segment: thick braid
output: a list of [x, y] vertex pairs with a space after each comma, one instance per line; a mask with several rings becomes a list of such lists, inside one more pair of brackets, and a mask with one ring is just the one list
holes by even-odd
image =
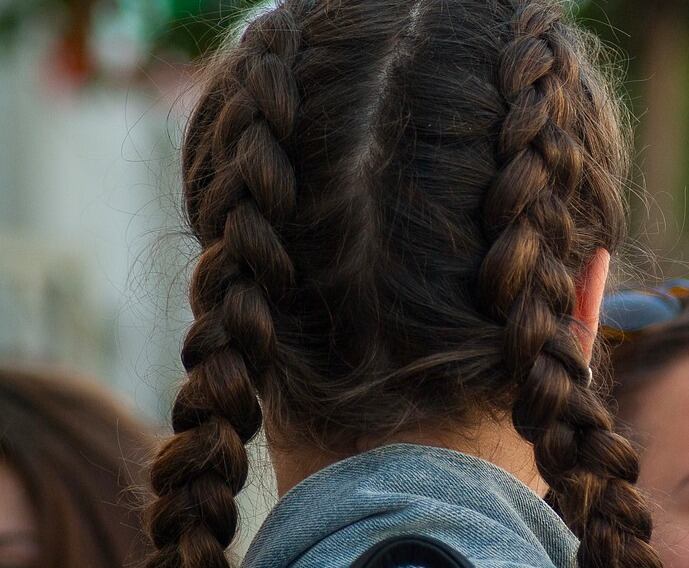
[[479, 280], [486, 309], [505, 326], [505, 361], [509, 371], [519, 382], [512, 412], [514, 424], [519, 433], [533, 444], [538, 468], [553, 492], [565, 520], [581, 540], [578, 557], [581, 568], [644, 568], [662, 566], [648, 543], [651, 535], [651, 516], [634, 485], [638, 475], [638, 458], [628, 442], [615, 434], [609, 414], [591, 389], [587, 388], [586, 364], [572, 328], [571, 315], [576, 301], [574, 281], [570, 275], [577, 229], [570, 205], [584, 183], [595, 183], [595, 179], [584, 180], [584, 142], [578, 137], [569, 102], [586, 95], [583, 88], [576, 54], [567, 40], [558, 9], [546, 2], [519, 3], [511, 31], [512, 38], [504, 47], [499, 65], [499, 87], [508, 107], [497, 146], [499, 171], [484, 203], [485, 230], [492, 244], [481, 266]]
[[227, 568], [225, 552], [237, 530], [238, 516], [235, 498], [245, 483], [249, 463], [245, 446], [261, 426], [261, 412], [255, 393], [275, 357], [276, 341], [270, 306], [272, 301], [280, 298], [293, 278], [293, 268], [279, 237], [279, 229], [291, 216], [295, 206], [295, 175], [284, 146], [291, 134], [298, 105], [298, 92], [291, 69], [301, 40], [294, 14], [284, 5], [252, 22], [228, 61], [218, 61], [214, 78], [191, 120], [185, 141], [184, 176], [189, 221], [203, 249], [191, 284], [191, 302], [195, 320], [185, 340], [182, 356], [189, 377], [177, 397], [173, 410], [174, 435], [161, 450], [152, 468], [152, 486], [158, 498], [149, 509], [149, 530], [157, 551], [149, 561], [148, 567]]

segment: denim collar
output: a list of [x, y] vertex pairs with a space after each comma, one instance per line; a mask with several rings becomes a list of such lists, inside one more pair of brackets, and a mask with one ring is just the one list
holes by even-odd
[[439, 539], [454, 547], [480, 568], [519, 564], [537, 568], [576, 568], [577, 539], [552, 509], [528, 487], [504, 470], [484, 460], [448, 449], [411, 444], [391, 444], [336, 462], [302, 481], [282, 497], [270, 513], [252, 542], [242, 564], [242, 568], [304, 568], [328, 566], [339, 567], [349, 566], [367, 548], [388, 537], [403, 534], [421, 534]]

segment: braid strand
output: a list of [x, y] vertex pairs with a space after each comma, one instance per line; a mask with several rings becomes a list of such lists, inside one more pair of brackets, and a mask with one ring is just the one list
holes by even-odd
[[148, 563], [149, 568], [227, 568], [226, 549], [232, 541], [239, 521], [235, 497], [243, 488], [249, 471], [245, 445], [259, 430], [262, 419], [256, 392], [274, 357], [276, 341], [270, 303], [283, 294], [293, 278], [293, 266], [280, 239], [280, 228], [294, 214], [296, 187], [294, 171], [284, 146], [290, 137], [298, 105], [298, 93], [291, 69], [300, 41], [300, 31], [291, 12], [284, 5], [250, 23], [231, 61], [220, 62], [216, 83], [223, 96], [213, 90], [201, 100], [188, 129], [186, 147], [195, 149], [183, 156], [188, 217], [202, 250], [192, 281], [190, 296], [195, 320], [185, 339], [181, 358], [189, 376], [176, 398], [171, 418], [175, 435], [163, 446], [152, 468], [152, 485], [158, 499], [149, 508], [149, 531], [157, 550]]
[[519, 5], [511, 28], [512, 38], [503, 49], [499, 64], [499, 86], [508, 108], [498, 140], [497, 156], [501, 166], [484, 202], [485, 230], [493, 241], [482, 264], [478, 279], [486, 309], [505, 326], [505, 362], [519, 385], [511, 413], [516, 430], [533, 445], [539, 471], [552, 490], [565, 519], [581, 541], [577, 559], [583, 568], [613, 568], [660, 567], [659, 561], [648, 544], [651, 534], [650, 514], [634, 485], [638, 476], [638, 458], [628, 442], [614, 433], [610, 415], [595, 393], [586, 387], [586, 364], [572, 329], [571, 315], [576, 302], [575, 287], [569, 268], [576, 225], [568, 207], [583, 183], [584, 147], [574, 128], [569, 100], [581, 80], [576, 55], [563, 40], [559, 11], [551, 5], [533, 1]]

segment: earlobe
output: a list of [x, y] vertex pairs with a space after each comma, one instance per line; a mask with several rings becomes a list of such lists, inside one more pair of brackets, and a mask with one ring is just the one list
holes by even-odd
[[598, 328], [601, 307], [609, 270], [610, 258], [609, 252], [600, 247], [584, 267], [578, 278], [576, 293], [576, 305], [572, 315], [580, 323], [583, 329], [579, 325], [575, 331], [580, 340], [583, 353], [588, 361], [591, 357], [594, 343]]

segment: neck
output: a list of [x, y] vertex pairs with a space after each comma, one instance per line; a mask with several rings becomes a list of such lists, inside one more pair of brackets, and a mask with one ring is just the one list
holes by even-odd
[[[543, 498], [549, 488], [538, 472], [532, 446], [516, 432], [509, 419], [498, 419], [484, 416], [474, 428], [457, 431], [450, 429], [426, 429], [403, 432], [381, 439], [370, 438], [357, 443], [357, 454], [380, 446], [395, 443], [409, 443], [446, 448], [474, 456], [490, 462], [509, 472]], [[283, 495], [302, 480], [323, 468], [353, 454], [333, 453], [310, 447], [297, 447], [274, 442], [275, 438], [274, 433], [269, 432], [270, 452], [275, 471], [279, 496]]]

